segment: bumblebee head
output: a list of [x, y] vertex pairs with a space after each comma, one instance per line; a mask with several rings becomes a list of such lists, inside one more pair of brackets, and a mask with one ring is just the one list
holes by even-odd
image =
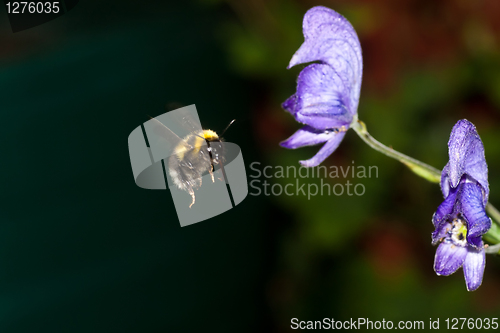
[[211, 130], [203, 130], [203, 137], [206, 141], [210, 142], [215, 141], [221, 141], [219, 137], [216, 132], [215, 132]]

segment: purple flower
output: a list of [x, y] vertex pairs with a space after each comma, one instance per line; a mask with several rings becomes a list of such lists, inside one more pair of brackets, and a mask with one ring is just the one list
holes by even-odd
[[483, 242], [481, 236], [487, 232], [491, 226], [491, 221], [484, 210], [488, 200], [489, 188], [487, 177], [487, 166], [485, 158], [483, 145], [474, 125], [466, 120], [460, 120], [453, 128], [448, 144], [449, 150], [449, 161], [442, 171], [441, 180], [441, 188], [445, 199], [439, 207], [433, 217], [433, 223], [435, 227], [432, 238], [434, 244], [440, 243], [435, 254], [434, 270], [439, 275], [450, 275], [462, 266], [468, 291], [476, 290], [481, 284], [485, 265], [485, 254]]
[[285, 148], [294, 149], [299, 147], [324, 143], [324, 145], [314, 157], [305, 161], [299, 161], [302, 165], [310, 167], [317, 166], [323, 161], [337, 148], [357, 113], [362, 77], [362, 62], [361, 47], [356, 32], [349, 22], [343, 16], [328, 8], [318, 6], [311, 9], [305, 14], [303, 24], [304, 43], [293, 56], [288, 67], [289, 68], [301, 63], [317, 62], [304, 68], [298, 77], [296, 93], [283, 103], [283, 108], [292, 114], [297, 121], [306, 125], [281, 144]]

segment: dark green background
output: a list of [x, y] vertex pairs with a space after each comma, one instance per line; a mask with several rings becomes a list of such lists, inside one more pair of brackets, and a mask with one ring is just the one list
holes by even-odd
[[[0, 306], [0, 332], [167, 332], [198, 331], [210, 326], [232, 331], [243, 326], [253, 331], [263, 320], [262, 299], [258, 291], [262, 285], [262, 214], [251, 208], [259, 201], [255, 198], [215, 219], [186, 228], [180, 227], [170, 195], [167, 191], [147, 191], [136, 186], [131, 171], [127, 142], [128, 134], [152, 115], [163, 114], [167, 103], [196, 104], [205, 126], [222, 130], [232, 118], [247, 114], [249, 95], [243, 82], [228, 71], [223, 52], [215, 44], [212, 32], [216, 19], [224, 13], [192, 7], [157, 3], [114, 3], [101, 4], [82, 1], [74, 10], [55, 21], [31, 30], [12, 34], [5, 20], [1, 27], [4, 38], [3, 48], [25, 46], [3, 59], [0, 72], [2, 127], [1, 141]], [[243, 123], [231, 133], [231, 141], [240, 143], [246, 159], [255, 156], [241, 131], [249, 132], [247, 123]]]
[[[465, 117], [475, 123], [484, 142], [490, 173], [491, 203], [500, 206], [499, 154], [500, 60], [498, 15], [500, 10], [493, 1], [462, 2], [396, 1], [202, 1], [184, 3], [157, 1], [81, 1], [72, 11], [47, 24], [15, 34], [11, 32], [4, 9], [0, 14], [1, 165], [0, 236], [0, 332], [290, 332], [290, 319], [313, 320], [366, 317], [372, 320], [418, 320], [441, 319], [441, 329], [447, 317], [498, 317], [500, 310], [500, 259], [488, 255], [484, 282], [477, 292], [467, 293], [461, 270], [450, 277], [437, 277], [432, 268], [435, 248], [430, 244], [431, 217], [442, 198], [438, 187], [417, 177], [400, 164], [371, 150], [350, 131], [340, 147], [324, 164], [378, 166], [379, 178], [346, 180], [366, 185], [364, 197], [248, 196], [239, 206], [213, 219], [183, 228], [179, 226], [170, 194], [166, 191], [148, 191], [135, 186], [128, 157], [127, 136], [140, 124], [176, 105], [196, 104], [203, 126], [221, 131], [233, 117], [239, 121], [226, 133], [226, 140], [239, 144], [247, 167], [252, 161], [287, 167], [312, 156], [319, 147], [289, 151], [277, 145], [299, 127], [279, 106], [293, 92], [300, 67], [286, 71], [288, 61], [302, 42], [302, 16], [312, 5], [325, 4], [345, 15], [358, 31], [364, 55], [364, 74], [359, 113], [373, 135], [381, 141], [440, 169], [447, 161], [447, 140], [454, 122]], [[295, 179], [271, 179], [271, 183], [286, 183]], [[333, 184], [347, 179], [327, 179]], [[319, 179], [301, 179], [305, 184]]]

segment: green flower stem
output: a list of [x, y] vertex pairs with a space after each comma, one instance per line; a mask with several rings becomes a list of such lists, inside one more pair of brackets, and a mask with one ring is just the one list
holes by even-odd
[[391, 148], [386, 146], [375, 139], [369, 134], [365, 125], [362, 121], [355, 119], [351, 125], [351, 126], [356, 132], [370, 147], [390, 157], [398, 160], [409, 168], [418, 175], [434, 183], [440, 183], [441, 171], [433, 167], [408, 156], [401, 153]]
[[[500, 223], [500, 213], [492, 204], [488, 202], [486, 206], [486, 210], [493, 219], [495, 222]], [[500, 238], [498, 238], [498, 242], [500, 242]]]
[[[417, 175], [428, 180], [428, 181], [439, 184], [441, 177], [441, 171], [429, 165], [401, 153], [391, 148], [386, 146], [375, 139], [368, 133], [366, 126], [363, 122], [355, 118], [351, 124], [351, 126], [361, 138], [367, 144], [374, 149], [386, 155], [399, 161], [404, 164]], [[492, 205], [489, 202], [486, 207], [487, 212], [496, 224], [492, 224], [492, 228], [484, 235], [485, 240], [493, 244], [497, 244], [500, 243], [500, 212]]]
[[498, 244], [489, 246], [485, 248], [485, 252], [487, 253], [494, 254], [500, 254], [500, 243]]
[[[486, 241], [492, 244], [500, 244], [500, 226], [497, 224], [500, 219], [500, 214], [498, 210], [492, 205], [489, 202], [486, 207], [486, 210], [488, 213], [496, 223], [492, 223], [492, 225], [490, 229], [483, 237]], [[500, 251], [496, 251], [492, 249], [488, 252], [490, 253], [497, 253]]]

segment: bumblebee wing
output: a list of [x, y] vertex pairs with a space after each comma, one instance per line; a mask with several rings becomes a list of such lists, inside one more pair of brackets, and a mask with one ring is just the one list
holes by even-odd
[[185, 112], [172, 114], [172, 117], [175, 119], [176, 123], [180, 125], [186, 132], [190, 134], [194, 134], [198, 136], [203, 136], [203, 130], [200, 122], [196, 114], [187, 111]]
[[174, 147], [177, 146], [182, 145], [186, 150], [190, 150], [194, 147], [177, 135], [171, 130], [157, 119], [156, 118], [150, 117], [153, 122], [154, 126], [153, 125], [153, 130], [156, 134], [165, 139], [168, 143]]

